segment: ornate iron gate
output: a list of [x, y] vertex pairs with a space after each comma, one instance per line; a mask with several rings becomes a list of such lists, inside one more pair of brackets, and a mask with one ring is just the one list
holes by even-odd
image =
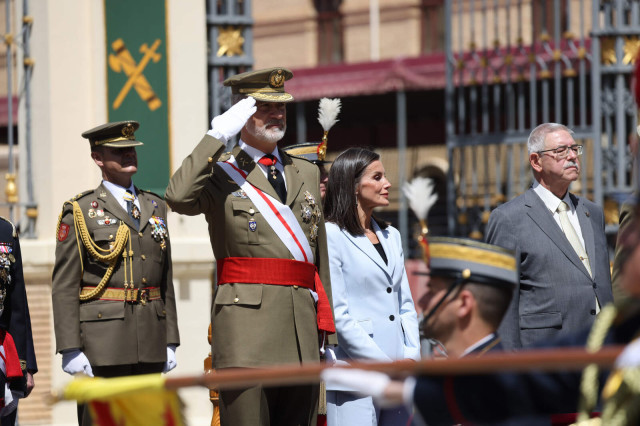
[[543, 0], [539, 1], [509, 0], [445, 0], [447, 69], [446, 84], [446, 125], [449, 166], [447, 197], [449, 234], [481, 238], [491, 210], [497, 205], [525, 191], [533, 179], [529, 164], [526, 143], [530, 130], [539, 124], [553, 120], [574, 129], [576, 141], [586, 146], [582, 159], [583, 173], [571, 190], [601, 203], [613, 198], [617, 201], [632, 190], [629, 139], [634, 136], [637, 122], [636, 109], [630, 89], [630, 77], [637, 50], [640, 31], [640, 0]]

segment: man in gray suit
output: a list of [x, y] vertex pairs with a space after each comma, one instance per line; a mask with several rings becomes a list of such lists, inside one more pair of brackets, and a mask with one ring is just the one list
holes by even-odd
[[602, 207], [568, 192], [569, 185], [579, 177], [582, 146], [575, 143], [570, 129], [561, 124], [547, 123], [535, 127], [528, 139], [529, 160], [535, 180], [531, 188], [521, 195], [492, 211], [487, 227], [486, 242], [516, 251], [519, 261], [520, 280], [508, 311], [499, 329], [505, 349], [529, 348], [534, 342], [565, 336], [591, 325], [601, 307], [612, 301], [610, 270]]

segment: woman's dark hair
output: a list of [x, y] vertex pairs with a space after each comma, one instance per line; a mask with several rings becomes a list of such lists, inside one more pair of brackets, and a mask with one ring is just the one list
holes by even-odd
[[[345, 229], [352, 235], [363, 235], [365, 231], [360, 222], [358, 216], [355, 192], [364, 171], [372, 163], [380, 159], [379, 154], [364, 148], [349, 148], [340, 154], [334, 161], [330, 169], [326, 195], [323, 202], [324, 208], [325, 220], [337, 224], [341, 229]], [[376, 220], [381, 229], [387, 228], [388, 223]]]

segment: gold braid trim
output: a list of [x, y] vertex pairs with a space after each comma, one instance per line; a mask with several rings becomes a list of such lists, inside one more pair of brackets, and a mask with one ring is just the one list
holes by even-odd
[[[589, 417], [590, 412], [592, 412], [596, 405], [598, 396], [598, 366], [595, 364], [590, 364], [583, 371], [580, 387], [581, 394], [579, 399], [577, 424], [582, 425], [586, 425], [595, 423]], [[602, 309], [595, 321], [587, 340], [586, 350], [591, 353], [598, 352], [601, 348], [605, 338], [615, 319], [618, 313], [617, 309], [613, 304], [609, 304]]]
[[[133, 288], [133, 279], [132, 262], [133, 252], [131, 248], [131, 241], [129, 228], [121, 222], [115, 237], [114, 246], [110, 249], [104, 249], [97, 245], [92, 239], [90, 235], [81, 209], [77, 201], [72, 201], [74, 223], [78, 244], [80, 239], [88, 252], [95, 260], [105, 263], [109, 263], [106, 273], [100, 282], [89, 294], [79, 295], [80, 301], [86, 301], [95, 297], [101, 293], [110, 279], [116, 264], [118, 260], [118, 256], [122, 253], [124, 260], [124, 286], [126, 291], [129, 287]], [[131, 284], [127, 281], [127, 262], [129, 262]], [[59, 230], [62, 214], [61, 214], [58, 221], [57, 233]], [[124, 250], [127, 242], [129, 243], [129, 250]]]

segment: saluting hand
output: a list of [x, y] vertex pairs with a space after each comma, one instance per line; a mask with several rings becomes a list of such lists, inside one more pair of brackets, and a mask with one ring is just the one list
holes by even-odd
[[206, 133], [220, 140], [226, 142], [242, 130], [248, 119], [257, 111], [255, 98], [248, 97], [236, 103], [231, 108], [221, 115], [214, 117], [211, 123], [211, 129]]

